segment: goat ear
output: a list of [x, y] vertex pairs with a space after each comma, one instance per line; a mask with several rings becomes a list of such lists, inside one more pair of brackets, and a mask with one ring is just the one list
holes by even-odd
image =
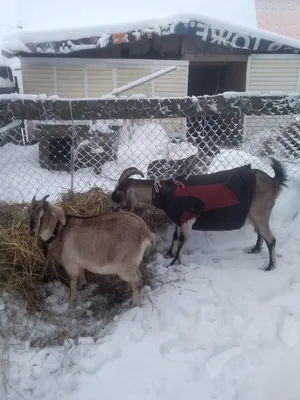
[[64, 225], [66, 224], [66, 219], [65, 214], [62, 208], [51, 204], [49, 204], [49, 208], [52, 213], [56, 216], [61, 224]]

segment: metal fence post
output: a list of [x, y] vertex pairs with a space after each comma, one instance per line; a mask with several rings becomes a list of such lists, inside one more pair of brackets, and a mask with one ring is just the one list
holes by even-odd
[[73, 196], [74, 192], [74, 184], [75, 164], [75, 157], [76, 137], [76, 130], [73, 118], [72, 106], [72, 102], [70, 101], [69, 100], [69, 105], [70, 113], [72, 124], [72, 128], [71, 147], [71, 166], [70, 171], [71, 177], [70, 188], [71, 196]]

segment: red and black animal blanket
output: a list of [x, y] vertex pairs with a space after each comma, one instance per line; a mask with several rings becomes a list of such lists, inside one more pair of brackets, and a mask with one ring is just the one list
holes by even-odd
[[193, 230], [208, 231], [226, 231], [240, 229], [244, 224], [250, 208], [255, 190], [256, 180], [255, 172], [250, 164], [244, 166], [205, 175], [192, 176], [186, 180], [183, 176], [173, 180], [169, 180], [167, 186], [165, 186], [165, 181], [162, 188], [160, 188], [158, 194], [153, 190], [153, 205], [158, 208], [162, 209], [175, 224], [179, 226], [194, 217], [198, 217], [193, 227]]

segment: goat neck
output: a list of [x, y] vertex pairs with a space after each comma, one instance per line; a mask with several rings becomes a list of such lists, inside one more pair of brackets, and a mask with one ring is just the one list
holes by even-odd
[[59, 230], [60, 224], [60, 223], [57, 217], [53, 215], [52, 214], [49, 218], [49, 225], [47, 229], [39, 235], [46, 244], [50, 244], [57, 236]]
[[169, 180], [165, 180], [159, 181], [157, 180], [153, 182], [152, 191], [152, 205], [157, 208], [164, 210], [166, 206], [169, 202], [170, 198], [175, 190], [176, 184], [174, 179], [167, 179]]
[[132, 191], [133, 190], [138, 201], [140, 201], [146, 203], [151, 203], [152, 184], [152, 180], [132, 180], [132, 182], [128, 189], [129, 191], [131, 190]]

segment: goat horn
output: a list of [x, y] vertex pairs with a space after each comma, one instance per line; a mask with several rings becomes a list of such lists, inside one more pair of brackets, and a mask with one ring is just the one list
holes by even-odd
[[49, 195], [44, 196], [42, 200], [40, 201], [44, 202], [46, 201], [46, 199], [51, 195], [47, 194]]
[[131, 176], [136, 174], [139, 175], [144, 178], [144, 174], [141, 171], [134, 167], [130, 167], [125, 170], [124, 170], [120, 176], [118, 183], [118, 185], [121, 185], [125, 183]]
[[36, 201], [36, 195], [34, 195], [32, 199], [32, 203], [35, 203]]

